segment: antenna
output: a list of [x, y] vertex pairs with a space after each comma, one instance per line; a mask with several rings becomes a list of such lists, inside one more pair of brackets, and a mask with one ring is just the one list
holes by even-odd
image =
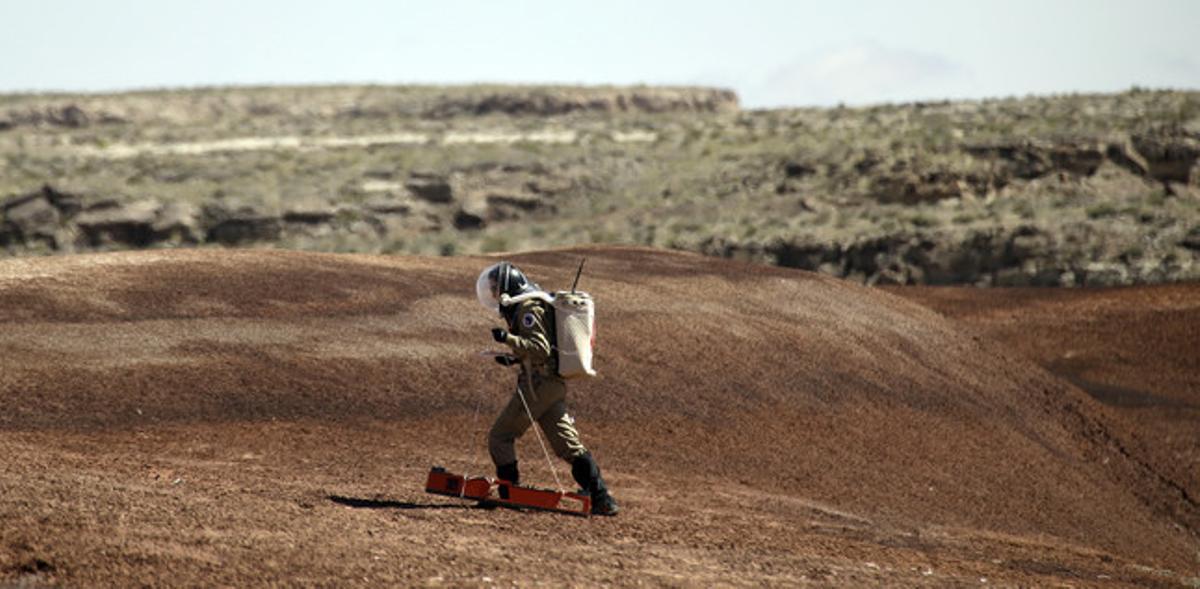
[[584, 263], [586, 262], [586, 258], [582, 258], [578, 270], [572, 285], [571, 293], [573, 294], [576, 292], [576, 288], [583, 269]]

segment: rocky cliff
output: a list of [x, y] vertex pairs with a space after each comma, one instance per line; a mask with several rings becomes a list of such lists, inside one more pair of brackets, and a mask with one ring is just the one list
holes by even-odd
[[1117, 94], [909, 104], [859, 108], [741, 111], [731, 92], [698, 88], [360, 87], [213, 89], [119, 95], [0, 97], [0, 201], [0, 244], [10, 255], [153, 247], [256, 245], [327, 251], [465, 253], [612, 241], [663, 246], [816, 270], [865, 282], [1000, 285], [1100, 285], [1191, 280], [1200, 277], [1200, 93], [1136, 91]]

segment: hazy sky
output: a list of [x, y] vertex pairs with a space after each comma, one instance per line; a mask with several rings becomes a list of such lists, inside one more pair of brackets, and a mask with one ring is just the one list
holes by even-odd
[[456, 83], [481, 82], [623, 84], [716, 84], [737, 90], [746, 106], [801, 105], [1118, 90], [1134, 86], [1200, 89], [1200, 0], [825, 0], [657, 1], [649, 0], [533, 1], [235, 0], [0, 0], [0, 92], [39, 90], [93, 90], [233, 84], [304, 83]]

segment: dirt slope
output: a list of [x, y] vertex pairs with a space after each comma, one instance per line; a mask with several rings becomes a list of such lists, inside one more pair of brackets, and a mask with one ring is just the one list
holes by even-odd
[[1060, 290], [1038, 289], [900, 288], [892, 292], [936, 309], [983, 335], [1019, 352], [1093, 396], [1128, 423], [1134, 431], [1131, 447], [1194, 504], [1200, 501], [1200, 286], [1187, 284], [1132, 288]]
[[[0, 449], [5, 457], [0, 485], [0, 575], [28, 582], [202, 584], [263, 582], [452, 584], [531, 583], [931, 584], [1072, 582], [1177, 586], [1198, 576], [1196, 511], [1147, 464], [1128, 457], [1123, 426], [1090, 397], [1015, 353], [974, 335], [933, 311], [883, 292], [812, 274], [642, 249], [604, 248], [519, 255], [514, 259], [549, 289], [567, 285], [580, 255], [589, 259], [583, 286], [600, 301], [599, 379], [572, 387], [572, 402], [582, 430], [626, 510], [618, 519], [593, 521], [473, 509], [420, 493], [424, 473], [433, 462], [477, 472], [487, 467], [481, 432], [504, 399], [512, 375], [477, 358], [494, 323], [470, 293], [482, 258], [409, 258], [211, 250], [130, 253], [0, 261]], [[520, 450], [531, 481], [554, 483], [535, 443], [528, 435]]]

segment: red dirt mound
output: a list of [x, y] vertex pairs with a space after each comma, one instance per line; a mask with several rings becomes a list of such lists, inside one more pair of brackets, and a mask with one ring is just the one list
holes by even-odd
[[1134, 434], [1129, 447], [1150, 464], [1194, 504], [1200, 501], [1200, 284], [1179, 284], [1108, 289], [982, 289], [939, 287], [920, 287], [893, 289], [897, 294], [934, 308], [978, 333], [1023, 354], [1086, 392], [1131, 425]]
[[[590, 259], [581, 285], [599, 300], [598, 379], [572, 386], [571, 400], [582, 431], [626, 510], [618, 519], [598, 521], [468, 509], [420, 494], [423, 471], [436, 461], [457, 470], [486, 470], [481, 432], [511, 385], [512, 375], [477, 358], [495, 321], [473, 301], [473, 279], [488, 259], [430, 259], [215, 250], [131, 253], [0, 261], [0, 450], [10, 457], [0, 481], [0, 576], [80, 583], [247, 583], [256, 581], [479, 584], [514, 581], [568, 583], [755, 583], [948, 584], [992, 580], [1018, 583], [1177, 584], [1197, 568], [1196, 508], [1122, 447], [1123, 432], [1098, 402], [1015, 353], [973, 335], [934, 312], [886, 293], [807, 273], [641, 249], [595, 248], [514, 256], [546, 288], [567, 286], [580, 256]], [[534, 441], [525, 439], [520, 451], [534, 481], [553, 482]]]

